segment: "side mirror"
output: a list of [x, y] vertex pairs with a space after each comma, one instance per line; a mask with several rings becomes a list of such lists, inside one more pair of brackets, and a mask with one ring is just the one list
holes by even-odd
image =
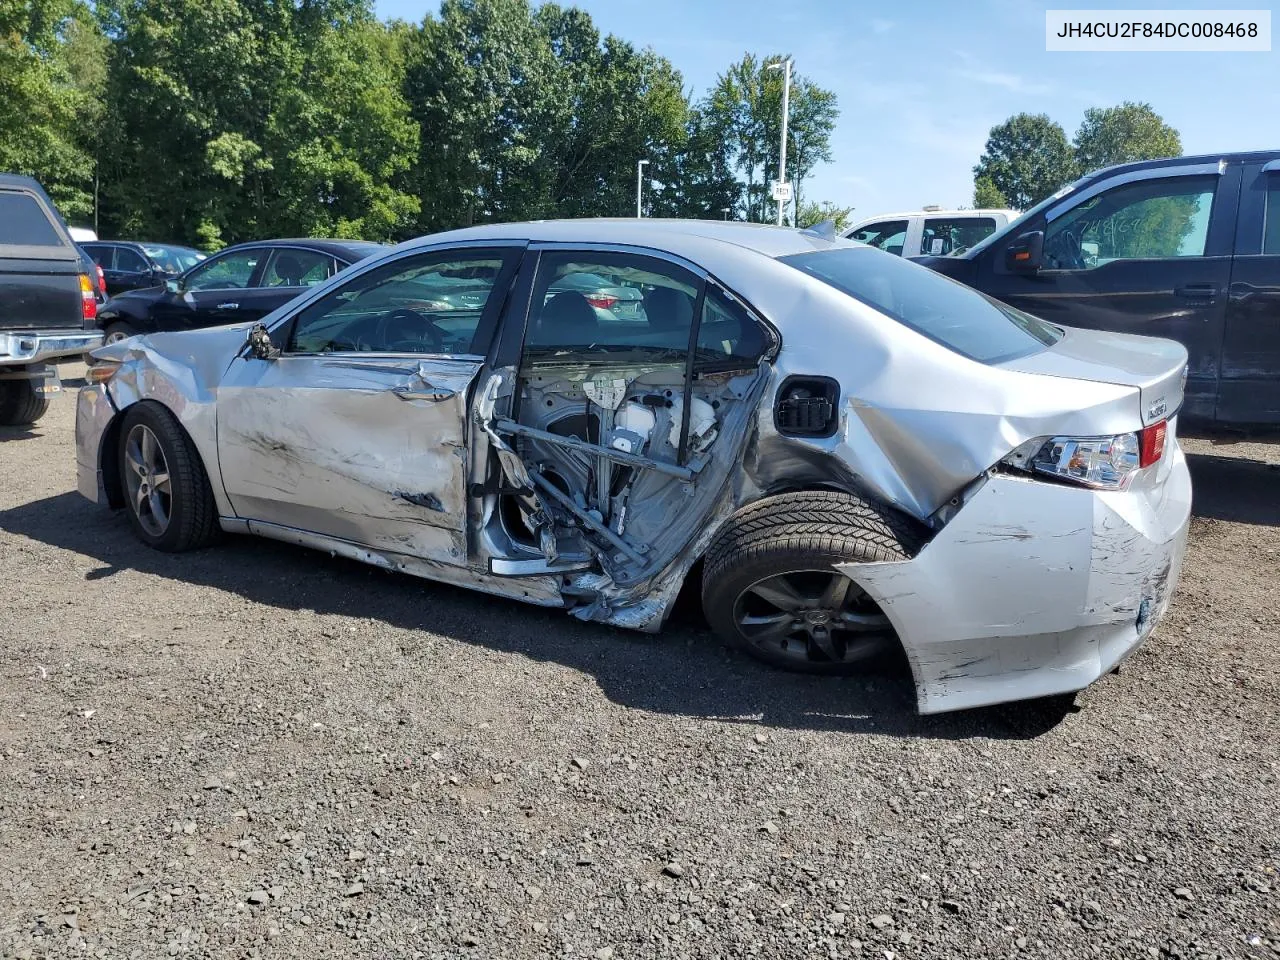
[[259, 323], [251, 327], [246, 338], [246, 345], [249, 355], [257, 359], [270, 361], [275, 359], [280, 355], [280, 351], [271, 340], [269, 331], [263, 324]]
[[170, 293], [177, 293], [181, 292], [181, 282], [177, 279], [169, 279], [164, 282], [166, 289]]
[[1019, 235], [1006, 249], [1006, 266], [1011, 272], [1034, 273], [1040, 269], [1043, 261], [1044, 231], [1033, 231]]

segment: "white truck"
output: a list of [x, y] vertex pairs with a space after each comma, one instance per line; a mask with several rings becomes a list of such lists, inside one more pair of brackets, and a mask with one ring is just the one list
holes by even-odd
[[885, 214], [863, 220], [844, 230], [844, 237], [862, 242], [901, 256], [912, 257], [924, 255], [945, 256], [961, 253], [1004, 227], [1020, 214], [1016, 210], [998, 209], [946, 210], [936, 206], [927, 206], [919, 211]]

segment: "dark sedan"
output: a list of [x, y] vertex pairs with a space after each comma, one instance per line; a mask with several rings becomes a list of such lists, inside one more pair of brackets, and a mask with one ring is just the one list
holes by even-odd
[[92, 241], [80, 244], [97, 264], [104, 276], [107, 294], [112, 297], [134, 289], [146, 288], [164, 284], [167, 280], [176, 278], [205, 259], [206, 255], [192, 248], [178, 245], [129, 241]]
[[257, 320], [295, 297], [309, 287], [322, 283], [344, 268], [386, 248], [379, 244], [359, 241], [301, 239], [282, 239], [247, 243], [230, 247], [196, 264], [176, 278], [158, 286], [130, 291], [112, 298], [99, 310], [98, 317], [108, 343], [141, 333], [190, 329]]

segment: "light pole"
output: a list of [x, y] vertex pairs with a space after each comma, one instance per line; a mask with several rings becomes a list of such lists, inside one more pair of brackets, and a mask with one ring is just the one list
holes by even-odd
[[642, 198], [643, 176], [643, 168], [651, 162], [647, 159], [642, 159], [638, 161], [637, 168], [636, 205], [636, 218], [642, 218]]
[[[789, 91], [791, 83], [792, 58], [788, 57], [785, 61], [769, 64], [768, 69], [784, 69], [785, 73], [782, 109], [782, 119], [778, 184], [787, 184], [786, 171], [789, 109]], [[785, 201], [779, 199], [778, 204], [777, 225], [782, 226], [785, 206]]]

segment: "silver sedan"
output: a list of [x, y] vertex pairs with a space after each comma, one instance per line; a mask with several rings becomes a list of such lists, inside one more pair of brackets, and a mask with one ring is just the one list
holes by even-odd
[[[161, 551], [201, 548], [222, 533], [251, 533], [317, 548], [386, 568], [567, 611], [581, 619], [657, 632], [685, 582], [696, 576], [707, 618], [723, 638], [771, 664], [817, 673], [855, 672], [871, 654], [899, 644], [913, 672], [921, 711], [934, 712], [1079, 690], [1113, 668], [1147, 637], [1169, 604], [1185, 547], [1192, 490], [1175, 431], [1187, 353], [1175, 342], [1061, 328], [1030, 317], [898, 257], [819, 233], [731, 223], [628, 220], [493, 225], [421, 238], [347, 270], [255, 324], [149, 335], [99, 349], [77, 409], [79, 488], [86, 497], [125, 510], [138, 537]], [[644, 309], [626, 318], [598, 309], [581, 289], [603, 278]]]

